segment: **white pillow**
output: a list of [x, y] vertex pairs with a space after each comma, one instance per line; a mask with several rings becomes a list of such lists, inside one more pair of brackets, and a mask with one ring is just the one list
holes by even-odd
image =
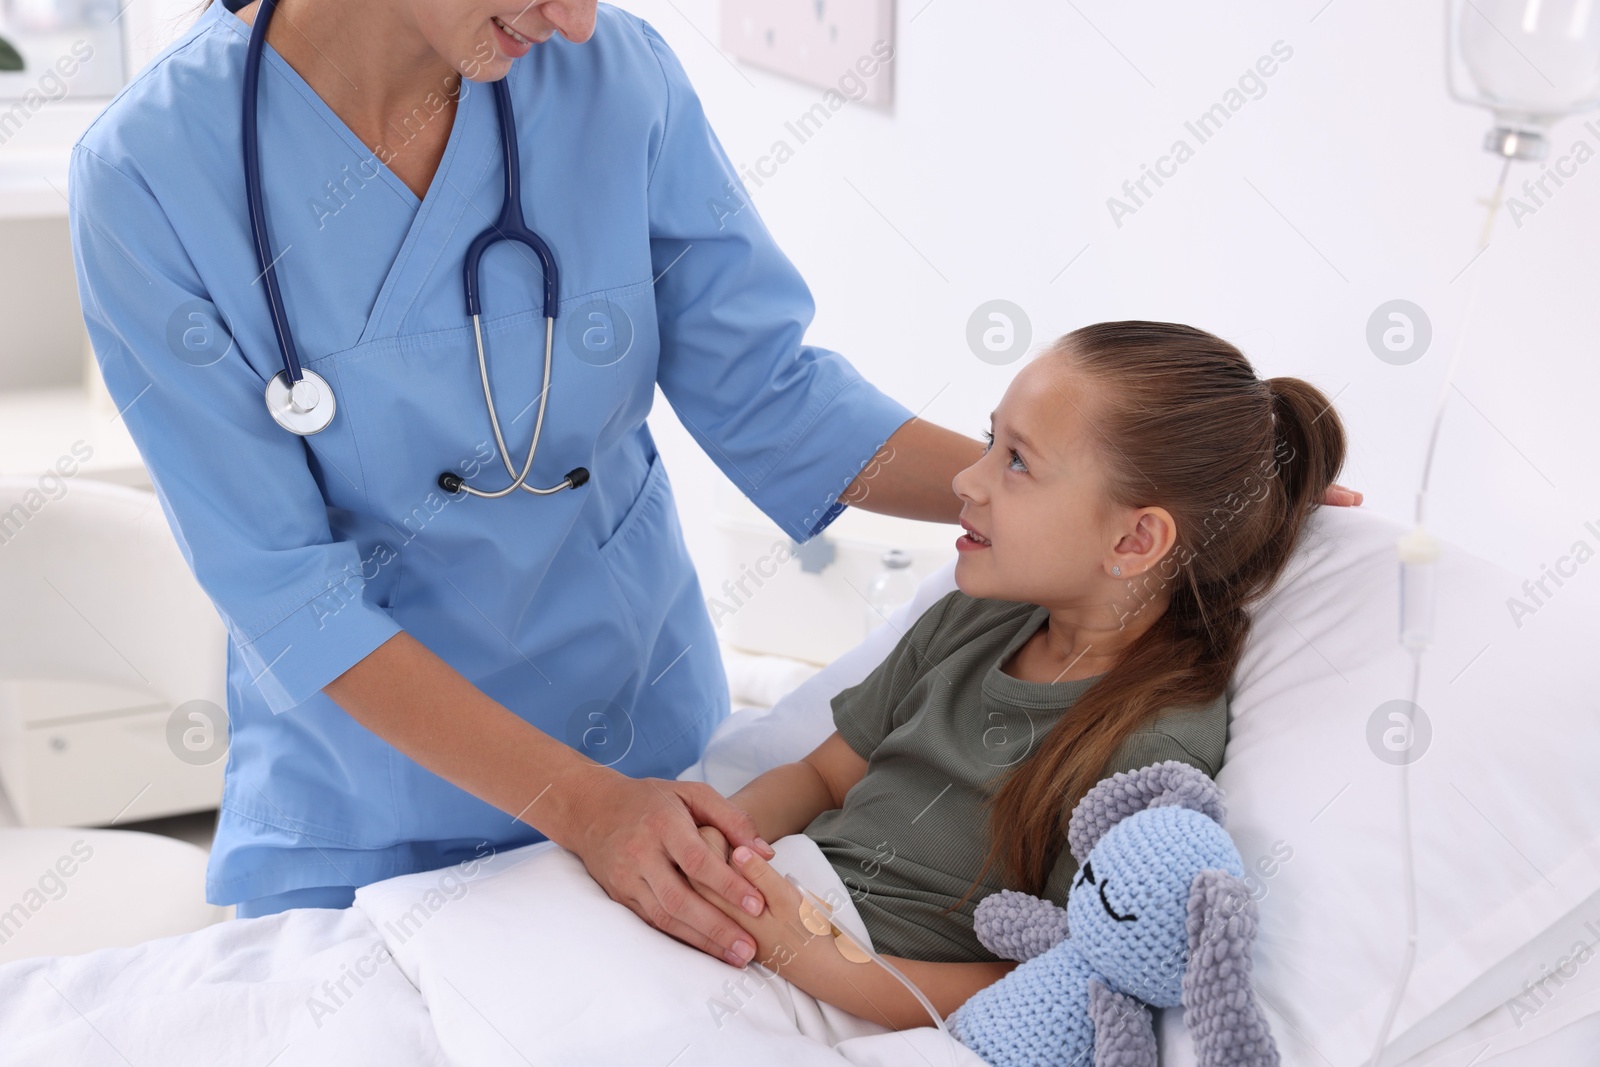
[[919, 616], [955, 586], [953, 561], [923, 579], [912, 599], [890, 613], [887, 621], [868, 634], [862, 642], [764, 709], [741, 710], [720, 723], [708, 741], [701, 760], [679, 774], [677, 779], [707, 782], [724, 795], [729, 795], [772, 766], [801, 759], [834, 732], [830, 700], [833, 695], [863, 680], [884, 659]]
[[[1230, 689], [1230, 734], [1219, 782], [1227, 794], [1228, 825], [1257, 884], [1261, 923], [1255, 978], [1286, 1062], [1351, 1067], [1367, 1060], [1399, 972], [1405, 939], [1399, 836], [1399, 767], [1383, 760], [1383, 732], [1394, 725], [1378, 709], [1412, 694], [1412, 658], [1398, 642], [1399, 572], [1395, 545], [1407, 527], [1362, 508], [1318, 508], [1280, 585], [1255, 609], [1252, 633]], [[1600, 575], [1578, 572], [1517, 625], [1506, 598], [1525, 598], [1520, 578], [1447, 544], [1438, 565], [1436, 641], [1423, 657], [1419, 700], [1432, 736], [1410, 765], [1419, 919], [1418, 955], [1384, 1062], [1395, 1065], [1503, 1005], [1559, 962], [1527, 951], [1565, 941], [1560, 925], [1580, 933], [1583, 904], [1600, 891], [1600, 790], [1591, 785], [1600, 759], [1600, 674], [1596, 668]], [[829, 697], [867, 675], [922, 610], [953, 588], [953, 563], [923, 581], [915, 600], [875, 634], [762, 714], [743, 713], [720, 725], [702, 762], [684, 773], [731, 793], [763, 769], [804, 755], [833, 730]], [[1166, 1019], [1163, 1062], [1191, 1062], [1181, 1026]], [[1528, 1025], [1507, 1011], [1508, 1029]]]

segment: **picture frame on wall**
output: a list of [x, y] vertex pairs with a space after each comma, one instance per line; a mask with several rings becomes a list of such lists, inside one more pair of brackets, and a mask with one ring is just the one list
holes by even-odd
[[110, 98], [126, 81], [122, 14], [125, 9], [114, 0], [0, 0], [0, 102], [19, 102], [34, 110], [53, 100]]

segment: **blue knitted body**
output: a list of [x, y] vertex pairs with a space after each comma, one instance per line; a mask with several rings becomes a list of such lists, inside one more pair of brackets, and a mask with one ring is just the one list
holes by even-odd
[[[1096, 842], [1074, 877], [1066, 908], [1070, 936], [1014, 969], [1004, 978], [974, 995], [947, 1020], [954, 1035], [993, 1067], [1084, 1067], [1095, 1063], [1096, 1028], [1092, 1020], [1089, 985], [1094, 978], [1108, 990], [1156, 1007], [1179, 1005], [1188, 958], [1190, 901], [1197, 874], [1207, 870], [1243, 878], [1242, 860], [1230, 836], [1214, 818], [1185, 806], [1158, 806], [1138, 811], [1111, 825]], [[1121, 1006], [1110, 1014], [1133, 1015]]]
[[955, 1037], [993, 1067], [1058, 1064], [1093, 1065], [1094, 1035], [1088, 1004], [1088, 984], [1093, 972], [1090, 964], [1069, 938], [1048, 952], [1021, 964], [1000, 981], [972, 997], [946, 1021]]

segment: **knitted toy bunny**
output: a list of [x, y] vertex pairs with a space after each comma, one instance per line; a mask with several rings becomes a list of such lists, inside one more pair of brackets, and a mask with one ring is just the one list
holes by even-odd
[[1222, 826], [1224, 813], [1218, 788], [1202, 771], [1172, 759], [1100, 781], [1076, 806], [1069, 821], [1068, 845], [1079, 864], [1065, 907], [1007, 889], [983, 899], [975, 911], [975, 933], [994, 954], [1022, 964], [972, 997], [946, 1019], [952, 1033], [993, 1067], [1157, 1067], [1157, 1047], [1148, 1006], [1183, 1006], [1200, 1067], [1276, 1067], [1280, 1057], [1249, 983], [1257, 917], [1238, 850]]

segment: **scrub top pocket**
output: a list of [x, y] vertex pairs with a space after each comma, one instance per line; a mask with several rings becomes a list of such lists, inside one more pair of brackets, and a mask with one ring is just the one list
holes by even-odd
[[640, 492], [617, 529], [599, 548], [599, 557], [615, 591], [617, 611], [628, 620], [617, 627], [638, 642], [634, 656], [619, 659], [610, 680], [621, 685], [617, 699], [631, 725], [634, 739], [628, 753], [614, 764], [615, 769], [634, 776], [673, 777], [698, 758], [712, 730], [729, 712], [727, 684], [715, 631], [706, 608], [704, 596], [685, 543], [666, 468], [658, 454], [652, 458]]
[[656, 642], [670, 603], [687, 583], [697, 585], [684, 541], [664, 463], [659, 455], [652, 457], [643, 485], [617, 529], [598, 549], [641, 648], [647, 650]]

